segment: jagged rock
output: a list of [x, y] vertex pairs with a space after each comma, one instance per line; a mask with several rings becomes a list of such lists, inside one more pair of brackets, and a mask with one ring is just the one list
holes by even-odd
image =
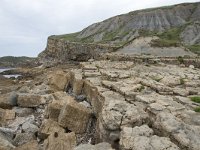
[[75, 148], [75, 150], [113, 150], [110, 144], [106, 143], [101, 143], [94, 145], [86, 144], [80, 145]]
[[29, 133], [31, 132], [27, 133], [17, 133], [16, 136], [13, 141], [14, 141], [15, 145], [18, 146], [25, 144], [32, 140], [36, 140], [36, 138], [34, 134], [35, 133]]
[[0, 132], [0, 149], [3, 150], [13, 150], [15, 147], [4, 135]]
[[64, 133], [60, 132], [60, 133], [55, 132], [50, 135], [49, 136], [44, 142], [44, 147], [43, 147], [44, 149], [53, 150], [74, 150], [74, 148], [76, 144], [76, 137], [74, 133], [73, 132], [71, 133]]
[[59, 125], [62, 125], [60, 126], [65, 127], [72, 131], [76, 133], [84, 133], [86, 131], [87, 125], [91, 116], [91, 110], [82, 105], [74, 101], [72, 101], [70, 102], [65, 104], [62, 108], [58, 119]]
[[30, 94], [19, 94], [18, 97], [17, 104], [22, 107], [33, 107], [33, 108], [38, 106], [42, 104], [45, 104], [46, 102], [40, 95]]
[[14, 150], [39, 150], [39, 148], [38, 144], [36, 140], [31, 140], [33, 141], [27, 142], [27, 143], [22, 145], [15, 148]]
[[142, 125], [144, 126], [132, 128], [126, 127], [122, 129], [121, 134], [120, 141], [120, 145], [122, 150], [127, 150], [131, 149], [138, 150], [144, 150], [148, 149], [157, 150], [161, 150], [165, 149], [170, 150], [179, 150], [179, 149], [175, 144], [171, 142], [169, 138], [161, 137], [159, 137], [155, 135], [153, 135], [153, 130], [148, 127], [147, 125]]
[[39, 136], [41, 139], [45, 139], [51, 134], [57, 132], [58, 134], [60, 133], [64, 133], [65, 130], [61, 127], [60, 127], [58, 123], [50, 119], [46, 119], [48, 120], [44, 120], [40, 128], [39, 132]]
[[6, 94], [1, 94], [0, 97], [0, 108], [9, 109], [10, 109], [15, 106], [17, 105], [17, 94], [13, 92], [12, 93]]

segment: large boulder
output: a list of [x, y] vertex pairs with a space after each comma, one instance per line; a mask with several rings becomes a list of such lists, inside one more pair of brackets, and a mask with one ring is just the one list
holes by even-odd
[[86, 131], [87, 125], [91, 116], [91, 110], [87, 108], [83, 105], [80, 104], [75, 101], [71, 101], [73, 102], [66, 103], [61, 110], [58, 120], [59, 124], [63, 127], [67, 128], [72, 131], [76, 133], [84, 133]]
[[61, 133], [55, 132], [50, 135], [49, 136], [44, 142], [44, 147], [42, 148], [49, 150], [74, 150], [74, 148], [76, 144], [76, 138], [75, 133], [71, 132], [73, 133], [67, 133], [59, 132]]
[[71, 72], [72, 76], [71, 74], [72, 78], [72, 83], [73, 93], [76, 95], [80, 95], [82, 92], [84, 81], [82, 78], [82, 70], [78, 69], [74, 70]]
[[68, 102], [74, 101], [74, 98], [68, 95], [64, 92], [57, 92], [53, 94], [55, 100], [52, 103], [48, 104], [48, 105], [47, 109], [46, 114], [49, 118], [50, 119], [55, 120], [53, 121], [58, 121], [58, 116], [59, 118], [60, 111], [64, 105], [66, 103], [70, 103]]
[[0, 108], [9, 109], [10, 109], [15, 106], [17, 105], [17, 94], [13, 92], [12, 93], [6, 94], [1, 94], [0, 97]]
[[51, 73], [48, 78], [49, 80], [49, 85], [50, 85], [56, 90], [60, 90], [58, 91], [62, 90], [63, 92], [68, 85], [70, 81], [70, 74], [67, 73], [62, 71], [57, 71], [52, 73]]
[[19, 93], [17, 102], [20, 107], [37, 107], [42, 104], [45, 104], [46, 102], [40, 95], [32, 94], [20, 94]]

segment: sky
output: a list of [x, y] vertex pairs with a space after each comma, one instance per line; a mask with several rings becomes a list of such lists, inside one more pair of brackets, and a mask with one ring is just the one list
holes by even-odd
[[79, 31], [88, 26], [94, 23], [102, 21], [110, 17], [136, 10], [141, 9], [162, 6], [176, 4], [186, 2], [198, 2], [194, 0], [147, 0], [143, 1], [133, 0], [0, 0], [0, 56], [27, 56], [36, 57], [39, 53], [45, 49], [48, 36], [52, 35], [56, 35], [70, 33]]

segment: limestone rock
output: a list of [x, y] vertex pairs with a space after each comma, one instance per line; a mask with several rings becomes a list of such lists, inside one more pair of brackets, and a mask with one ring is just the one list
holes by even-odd
[[54, 73], [50, 74], [48, 78], [49, 78], [49, 85], [53, 86], [55, 89], [64, 91], [64, 90], [68, 85], [70, 81], [69, 81], [70, 79], [70, 75], [62, 71], [55, 71], [57, 72], [52, 72]]
[[66, 93], [62, 92], [57, 92], [53, 94], [53, 95], [55, 99], [52, 103], [48, 104], [47, 110], [46, 112], [49, 118], [55, 121], [58, 121], [58, 118], [61, 110], [65, 103], [68, 103], [74, 101], [74, 98], [70, 96], [69, 97]]
[[154, 150], [161, 150], [165, 149], [170, 150], [179, 150], [179, 149], [175, 144], [171, 142], [169, 138], [161, 137], [159, 137], [155, 135], [153, 135], [153, 130], [148, 127], [147, 125], [142, 125], [144, 126], [132, 128], [128, 128], [126, 127], [122, 129], [121, 134], [120, 141], [120, 145], [122, 150], [127, 150], [131, 149], [136, 150], [147, 150], [145, 149]]
[[76, 133], [84, 133], [86, 129], [88, 123], [91, 115], [91, 111], [89, 109], [82, 105], [74, 101], [75, 102], [66, 103], [61, 110], [58, 121], [60, 126], [65, 127], [72, 131]]
[[0, 108], [9, 109], [17, 105], [17, 94], [13, 92], [9, 94], [1, 94], [0, 97]]
[[49, 136], [44, 142], [44, 147], [42, 147], [46, 150], [74, 150], [74, 148], [76, 144], [76, 137], [74, 133], [73, 132], [71, 133], [64, 133], [60, 132], [60, 133], [55, 132], [50, 135]]
[[0, 108], [0, 121], [1, 123], [7, 121], [7, 120], [11, 120], [15, 119], [15, 112], [13, 110], [3, 109]]
[[15, 147], [4, 135], [0, 132], [0, 149], [3, 150], [13, 150]]
[[15, 139], [14, 137], [14, 142], [16, 146], [19, 146], [29, 142], [29, 141], [34, 140], [36, 139], [35, 135], [32, 133], [17, 133]]
[[13, 150], [39, 150], [39, 148], [38, 144], [36, 140], [33, 140], [29, 142], [20, 146], [19, 146]]
[[40, 128], [39, 132], [39, 136], [41, 139], [45, 139], [51, 134], [57, 132], [59, 134], [60, 132], [64, 133], [65, 130], [61, 127], [60, 127], [58, 123], [50, 119], [46, 119], [48, 120], [44, 120]]
[[34, 113], [34, 109], [32, 108], [24, 108], [18, 107], [14, 107], [13, 110], [15, 111], [16, 115], [16, 116], [21, 117], [25, 117], [30, 115]]
[[17, 102], [19, 106], [24, 107], [33, 107], [33, 108], [38, 106], [42, 104], [45, 104], [44, 98], [43, 100], [40, 95], [30, 94], [20, 94], [19, 93]]
[[86, 144], [80, 145], [75, 148], [75, 150], [113, 150], [110, 144], [103, 142], [105, 143], [101, 143], [94, 145]]

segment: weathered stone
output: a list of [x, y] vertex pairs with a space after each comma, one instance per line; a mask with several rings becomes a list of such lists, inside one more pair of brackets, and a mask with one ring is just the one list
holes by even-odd
[[66, 93], [62, 92], [57, 92], [53, 94], [53, 95], [55, 99], [52, 103], [48, 104], [47, 112], [46, 112], [49, 118], [55, 121], [58, 121], [58, 119], [60, 112], [62, 108], [65, 103], [70, 103], [68, 102], [74, 101], [74, 98], [70, 96], [69, 97]]
[[72, 86], [74, 94], [76, 95], [80, 95], [82, 92], [84, 82], [82, 78], [82, 74], [81, 70], [73, 70], [72, 75], [73, 73], [73, 82]]
[[105, 143], [101, 143], [94, 145], [86, 144], [80, 145], [75, 148], [75, 150], [113, 150], [110, 144], [103, 142]]
[[15, 112], [13, 110], [3, 109], [0, 108], [0, 121], [1, 123], [8, 120], [12, 120], [15, 119]]
[[57, 72], [52, 72], [54, 73], [50, 74], [48, 78], [49, 78], [49, 84], [55, 88], [56, 90], [60, 90], [64, 91], [65, 89], [68, 85], [70, 81], [70, 74], [66, 73], [62, 71], [55, 71]]
[[0, 97], [0, 108], [9, 109], [10, 109], [15, 106], [17, 105], [17, 94], [13, 92], [9, 94], [1, 94]]
[[180, 77], [170, 76], [165, 76], [164, 78], [159, 81], [162, 83], [163, 83], [168, 86], [174, 86], [182, 84], [181, 83]]
[[27, 143], [22, 145], [15, 148], [14, 150], [39, 150], [39, 148], [38, 144], [36, 140], [31, 140], [33, 141], [27, 142]]
[[24, 108], [18, 107], [14, 107], [13, 110], [15, 111], [16, 115], [16, 116], [21, 117], [25, 117], [30, 115], [34, 113], [34, 109], [32, 108]]
[[75, 102], [70, 102], [65, 104], [62, 109], [60, 113], [58, 121], [59, 123], [62, 127], [66, 127], [70, 130], [76, 133], [84, 133], [86, 129], [88, 123], [91, 115], [91, 111], [89, 109], [82, 105], [74, 101]]
[[37, 126], [29, 122], [25, 122], [22, 126], [22, 130], [25, 132], [35, 133], [39, 130]]
[[179, 150], [179, 149], [175, 144], [171, 142], [169, 138], [155, 136], [155, 134], [153, 137], [153, 130], [148, 127], [147, 125], [142, 125], [144, 126], [132, 128], [128, 128], [126, 127], [122, 129], [121, 134], [120, 141], [120, 145], [122, 150], [127, 150], [131, 149], [138, 150], [147, 150], [145, 149], [154, 150], [161, 150], [165, 149], [170, 150]]
[[19, 94], [18, 96], [18, 100], [17, 102], [19, 106], [24, 107], [36, 107], [42, 104], [43, 104], [47, 103], [43, 100], [45, 99], [42, 99], [40, 95], [30, 94]]
[[61, 127], [60, 127], [58, 123], [50, 119], [46, 119], [48, 120], [44, 120], [40, 128], [39, 132], [39, 136], [41, 139], [45, 139], [51, 134], [57, 132], [59, 134], [60, 132], [64, 133], [66, 131]]
[[44, 142], [44, 147], [43, 147], [44, 149], [53, 150], [74, 150], [76, 143], [76, 137], [74, 133], [73, 132], [71, 133], [64, 133], [60, 132], [60, 133], [55, 132], [50, 135], [49, 136]]
[[14, 137], [14, 142], [16, 146], [19, 146], [29, 142], [29, 141], [37, 139], [36, 138], [34, 134], [35, 133], [17, 133], [15, 139]]
[[15, 147], [4, 135], [0, 132], [0, 150], [13, 150]]

